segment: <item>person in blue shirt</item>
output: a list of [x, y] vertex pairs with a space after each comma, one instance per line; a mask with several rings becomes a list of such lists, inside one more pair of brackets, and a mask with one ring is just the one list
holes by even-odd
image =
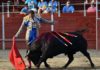
[[25, 0], [25, 4], [27, 4], [32, 1], [34, 1], [35, 4], [37, 4], [37, 0]]
[[36, 10], [37, 4], [37, 0], [26, 0], [25, 3], [26, 4], [28, 5], [28, 9], [31, 10], [33, 8], [35, 8]]
[[62, 10], [62, 13], [74, 13], [75, 9], [73, 8], [75, 7], [70, 4], [70, 1], [67, 1], [65, 5]]
[[48, 11], [49, 12], [53, 12], [53, 13], [57, 12], [57, 10], [58, 2], [54, 0], [51, 0], [48, 4], [47, 12]]
[[28, 6], [26, 5], [21, 9], [20, 14], [22, 14], [26, 15], [28, 12]]
[[40, 2], [38, 2], [38, 11], [39, 15], [41, 12], [46, 13], [47, 13], [47, 9], [46, 11], [47, 6], [47, 2], [43, 0], [40, 0]]

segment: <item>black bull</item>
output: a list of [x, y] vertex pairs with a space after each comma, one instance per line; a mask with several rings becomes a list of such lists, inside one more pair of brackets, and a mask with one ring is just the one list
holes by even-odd
[[[60, 39], [56, 38], [53, 34], [56, 32], [48, 32], [43, 34], [37, 39], [33, 45], [33, 47], [32, 47], [28, 56], [29, 58], [33, 63], [34, 64], [39, 68], [41, 63], [44, 62], [45, 66], [48, 68], [50, 67], [48, 63], [47, 64], [47, 59], [62, 53], [64, 53], [66, 56], [67, 54], [69, 59], [68, 62], [62, 67], [66, 68], [74, 59], [73, 55], [77, 52], [79, 51], [85, 55], [83, 56], [86, 56], [89, 61], [91, 65], [91, 67], [94, 67], [94, 65], [88, 52], [87, 51], [87, 41], [82, 35], [82, 34], [84, 31], [85, 30], [82, 30], [74, 32], [70, 32], [68, 33], [73, 34], [77, 36], [78, 37], [73, 37], [65, 35], [64, 33], [62, 34], [64, 37], [72, 42], [72, 46], [70, 43], [66, 42], [62, 39], [58, 38]], [[66, 46], [64, 43], [65, 43], [69, 46]], [[63, 41], [63, 43], [62, 42], [60, 41]]]

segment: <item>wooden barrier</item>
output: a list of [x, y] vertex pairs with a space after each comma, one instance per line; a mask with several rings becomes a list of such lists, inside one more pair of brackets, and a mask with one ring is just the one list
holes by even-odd
[[[95, 40], [96, 33], [95, 28], [96, 30], [95, 26], [96, 28], [95, 24], [96, 26], [96, 20], [95, 13], [87, 13], [87, 16], [85, 17], [84, 18], [83, 13], [74, 13], [72, 14], [61, 14], [61, 18], [60, 16], [59, 18], [57, 14], [54, 14], [55, 23], [54, 30], [58, 32], [69, 32], [78, 30], [84, 28], [88, 28], [89, 31], [85, 33], [84, 32], [84, 37], [87, 39], [88, 43], [88, 48], [95, 49], [96, 47], [96, 38]], [[23, 18], [23, 16], [18, 14], [11, 14], [11, 16], [12, 17], [8, 18], [5, 16], [6, 17], [5, 20], [5, 28], [6, 38], [9, 39], [9, 38], [12, 39], [12, 38], [15, 34], [20, 26]], [[40, 34], [42, 34], [42, 33], [50, 31], [50, 24], [41, 24], [41, 27], [39, 31], [40, 31]], [[17, 44], [18, 42], [18, 48], [23, 48], [27, 47], [25, 45], [25, 41], [21, 41], [19, 42], [18, 40]], [[12, 41], [6, 41], [6, 48], [11, 48], [11, 45]], [[42, 16], [45, 18], [50, 19], [50, 14], [43, 14]], [[20, 34], [19, 38], [23, 38], [22, 39], [26, 36], [23, 35], [25, 35], [25, 31], [24, 31]], [[0, 40], [0, 47], [1, 49], [1, 45], [2, 45]], [[0, 24], [0, 30], [1, 32], [1, 28], [2, 28]], [[0, 23], [1, 21], [1, 16], [0, 18]], [[0, 38], [2, 37], [0, 33]], [[100, 32], [99, 35], [100, 37]], [[99, 29], [100, 31], [100, 28]], [[99, 41], [100, 43], [100, 40]]]

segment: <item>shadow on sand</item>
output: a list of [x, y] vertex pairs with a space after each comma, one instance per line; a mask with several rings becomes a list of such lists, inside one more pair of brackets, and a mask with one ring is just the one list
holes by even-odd
[[41, 68], [37, 69], [39, 68], [34, 68], [30, 69], [26, 68], [26, 70], [100, 70], [100, 66], [96, 66], [95, 68], [87, 67], [70, 67], [63, 69], [65, 68], [48, 68], [50, 69], [46, 68]]

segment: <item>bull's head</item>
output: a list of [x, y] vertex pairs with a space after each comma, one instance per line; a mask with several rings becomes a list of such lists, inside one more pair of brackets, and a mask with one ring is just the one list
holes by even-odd
[[35, 66], [37, 66], [40, 59], [40, 57], [42, 53], [41, 48], [42, 48], [44, 36], [43, 35], [43, 38], [41, 34], [35, 41], [32, 45], [31, 48], [29, 55], [28, 55], [30, 60], [32, 61]]
[[41, 51], [37, 50], [39, 51], [35, 50], [31, 50], [33, 51], [30, 51], [29, 55], [28, 55], [30, 60], [32, 61], [35, 66], [38, 64], [41, 54]]

